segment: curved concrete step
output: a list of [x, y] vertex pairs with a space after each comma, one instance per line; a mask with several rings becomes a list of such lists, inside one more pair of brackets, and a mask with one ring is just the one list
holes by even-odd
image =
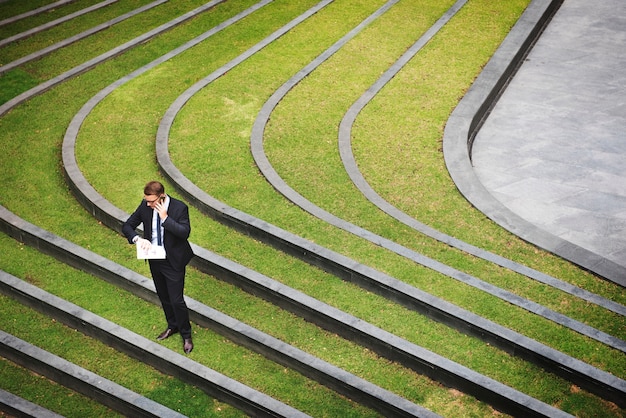
[[0, 40], [0, 47], [2, 47], [9, 44], [26, 38], [43, 31], [71, 20], [77, 17], [110, 5], [118, 1], [119, 0], [105, 0], [101, 2], [68, 15], [23, 32]]
[[[59, 0], [59, 1], [52, 3], [46, 5], [17, 15], [6, 18], [0, 21], [0, 26], [2, 26], [13, 23], [26, 18], [40, 14], [72, 2], [77, 0]], [[8, 0], [2, 0], [1, 2]]]
[[161, 345], [109, 321], [80, 307], [55, 296], [0, 270], [0, 288], [2, 292], [28, 306], [54, 318], [68, 326], [73, 328], [149, 365], [162, 372], [176, 377], [201, 389], [211, 396], [254, 416], [264, 416], [289, 418], [309, 416], [254, 389], [242, 384]]
[[226, 0], [213, 0], [208, 3], [182, 15], [119, 46], [110, 50], [47, 81], [40, 84], [13, 98], [0, 106], [0, 117], [18, 105], [32, 98], [45, 92], [53, 87], [69, 80], [117, 56], [181, 24], [214, 7]]
[[101, 31], [109, 28], [114, 25], [164, 3], [170, 0], [157, 0], [122, 15], [84, 31], [64, 40], [58, 42], [10, 62], [4, 64], [0, 66], [0, 74], [1, 74], [33, 60], [41, 58], [55, 51], [78, 41]]
[[0, 389], [0, 410], [4, 411], [12, 416], [39, 418], [62, 418], [63, 416], [55, 413], [47, 409], [4, 390]]
[[[5, 332], [0, 329], [0, 355], [34, 372], [47, 377], [56, 382], [88, 397], [126, 416], [153, 418], [184, 418], [185, 416], [122, 386], [53, 354], [39, 348]], [[40, 407], [31, 407], [25, 410], [32, 410], [38, 416], [46, 416]], [[7, 273], [0, 271], [0, 281], [7, 277]], [[20, 403], [13, 406], [27, 406], [29, 405]]]

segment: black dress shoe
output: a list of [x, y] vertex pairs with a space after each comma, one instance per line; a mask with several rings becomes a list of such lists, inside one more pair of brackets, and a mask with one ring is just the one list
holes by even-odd
[[162, 341], [160, 340], [164, 340], [177, 333], [179, 331], [176, 329], [167, 328], [167, 329], [157, 336], [157, 340]]
[[183, 349], [185, 353], [185, 354], [189, 354], [193, 349], [193, 343], [191, 338], [187, 339], [184, 339], [183, 342]]

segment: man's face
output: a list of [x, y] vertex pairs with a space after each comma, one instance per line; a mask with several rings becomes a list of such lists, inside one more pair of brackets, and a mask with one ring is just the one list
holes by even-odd
[[145, 198], [146, 203], [149, 207], [154, 209], [157, 203], [158, 203], [161, 196], [159, 195], [144, 195], [144, 200]]

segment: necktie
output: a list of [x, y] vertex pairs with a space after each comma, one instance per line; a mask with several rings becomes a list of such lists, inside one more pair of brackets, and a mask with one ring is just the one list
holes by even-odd
[[160, 217], [157, 212], [157, 220], [156, 224], [157, 232], [157, 244], [158, 246], [162, 246], [161, 228], [161, 224]]

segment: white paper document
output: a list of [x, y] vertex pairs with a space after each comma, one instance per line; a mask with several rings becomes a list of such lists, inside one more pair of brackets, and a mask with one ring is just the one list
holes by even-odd
[[137, 259], [166, 259], [166, 254], [165, 250], [163, 246], [152, 245], [148, 251], [142, 250], [138, 244], [137, 247]]

